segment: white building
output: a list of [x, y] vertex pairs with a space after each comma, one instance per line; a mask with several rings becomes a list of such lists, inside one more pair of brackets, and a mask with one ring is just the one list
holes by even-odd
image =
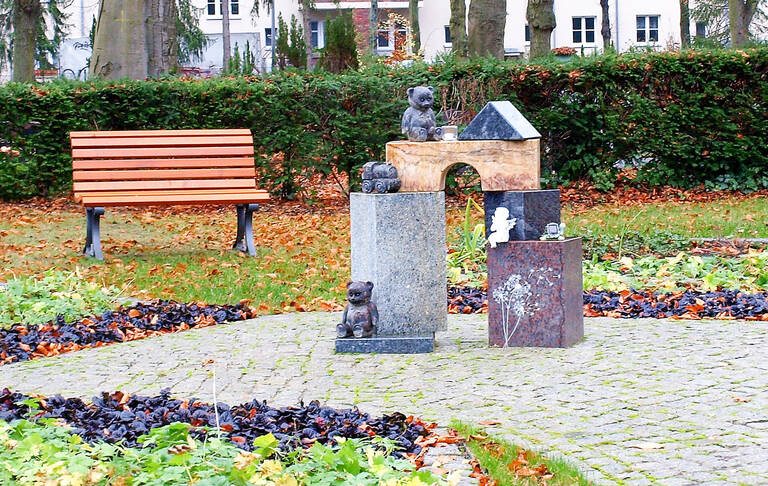
[[[612, 44], [621, 52], [635, 48], [659, 50], [680, 47], [680, 17], [679, 2], [667, 0], [609, 0], [609, 13]], [[601, 32], [602, 15], [599, 0], [559, 0], [554, 2], [557, 25], [552, 34], [551, 47], [569, 46], [586, 55], [603, 50]], [[262, 5], [258, 16], [252, 15], [253, 0], [230, 0], [230, 29], [233, 49], [236, 44], [242, 53], [247, 43], [257, 59], [257, 69], [270, 70], [272, 37], [271, 28], [271, 11]], [[84, 78], [90, 50], [88, 38], [91, 26], [98, 11], [98, 0], [74, 0], [69, 6], [71, 28], [57, 61], [61, 75]], [[306, 37], [316, 47], [324, 47], [324, 26], [327, 18], [338, 15], [339, 9], [352, 11], [357, 29], [362, 32], [368, 32], [368, 14], [370, 3], [363, 1], [348, 1], [316, 0], [315, 8], [306, 14], [300, 6], [299, 0], [275, 0], [277, 13], [288, 23], [294, 14], [301, 23], [304, 14], [309, 15], [310, 31]], [[419, 4], [420, 38], [424, 57], [428, 62], [451, 49], [449, 25], [450, 15], [449, 0], [421, 0]], [[191, 64], [203, 70], [217, 72], [222, 67], [221, 34], [221, 0], [192, 0], [200, 13], [200, 28], [206, 33], [209, 42], [202, 59]], [[526, 13], [527, 0], [507, 0], [507, 11], [504, 46], [508, 56], [517, 57], [525, 54], [529, 47]], [[378, 53], [384, 55], [392, 51], [405, 28], [395, 25], [379, 32], [377, 40]], [[380, 21], [385, 20], [391, 12], [408, 18], [408, 1], [379, 1]], [[704, 34], [706, 27], [691, 21], [691, 35]]]

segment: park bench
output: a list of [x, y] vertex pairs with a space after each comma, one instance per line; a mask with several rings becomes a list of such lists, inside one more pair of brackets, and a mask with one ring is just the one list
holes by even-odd
[[83, 254], [103, 260], [99, 224], [105, 207], [126, 206], [150, 206], [220, 204], [235, 204], [237, 211], [237, 233], [234, 248], [253, 256], [255, 252], [252, 225], [252, 214], [259, 204], [269, 199], [268, 193], [256, 187], [253, 142], [250, 129], [224, 129], [220, 130], [163, 130], [70, 132], [73, 163], [74, 199], [85, 207], [87, 223], [86, 242]]

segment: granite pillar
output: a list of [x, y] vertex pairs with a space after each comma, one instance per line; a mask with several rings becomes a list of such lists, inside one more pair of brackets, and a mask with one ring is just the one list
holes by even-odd
[[488, 268], [489, 339], [491, 346], [508, 347], [536, 346], [541, 347], [567, 347], [581, 340], [584, 334], [583, 321], [582, 247], [580, 238], [571, 238], [561, 241], [513, 241], [499, 244], [496, 248], [488, 248], [487, 264]]
[[496, 191], [484, 192], [484, 201], [486, 236], [490, 236], [491, 219], [497, 207], [506, 207], [509, 211], [509, 217], [517, 219], [515, 226], [510, 232], [510, 240], [538, 240], [545, 231], [547, 223], [560, 223], [560, 193], [558, 189], [552, 190], [514, 191]]
[[440, 192], [404, 192], [385, 194], [352, 193], [350, 199], [351, 239], [351, 280], [370, 281], [374, 283], [372, 300], [377, 306], [379, 314], [377, 337], [417, 337], [433, 339], [435, 331], [446, 329], [447, 318], [446, 305], [447, 298], [445, 252], [445, 194]]

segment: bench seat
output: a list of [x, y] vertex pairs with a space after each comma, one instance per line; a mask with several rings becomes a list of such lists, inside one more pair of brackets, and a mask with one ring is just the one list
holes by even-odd
[[234, 247], [251, 255], [255, 255], [252, 231], [252, 213], [260, 203], [270, 200], [267, 191], [256, 188], [253, 140], [249, 129], [221, 129], [217, 130], [150, 130], [70, 132], [73, 162], [73, 183], [74, 199], [86, 208], [87, 224], [86, 244], [83, 254], [103, 259], [100, 242], [99, 219], [106, 207], [126, 206], [236, 204], [238, 228]]

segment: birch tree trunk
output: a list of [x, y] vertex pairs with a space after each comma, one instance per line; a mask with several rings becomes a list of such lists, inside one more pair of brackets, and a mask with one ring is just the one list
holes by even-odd
[[759, 0], [728, 0], [729, 24], [731, 47], [738, 48], [746, 46], [749, 42], [749, 28], [758, 6]]
[[472, 0], [469, 7], [468, 28], [468, 54], [472, 57], [494, 57], [498, 59], [504, 59], [504, 30], [506, 19], [506, 0]]
[[689, 0], [680, 0], [680, 21], [681, 43], [681, 47], [684, 48], [689, 47], [691, 43], [690, 32], [690, 15]]
[[[223, 58], [222, 71], [227, 72], [229, 68], [229, 61], [231, 57], [231, 47], [230, 24], [230, 20], [229, 15], [230, 11], [229, 0], [221, 0], [220, 5], [221, 5], [222, 25], [222, 36]], [[273, 47], [274, 49], [276, 38], [275, 32], [272, 32], [272, 39]]]
[[91, 59], [89, 77], [108, 79], [128, 78], [133, 79], [144, 79], [150, 76], [158, 76], [175, 70], [178, 65], [178, 46], [176, 22], [177, 14], [175, 0], [102, 0], [94, 36], [93, 54]]
[[418, 0], [409, 0], [409, 19], [411, 34], [413, 45], [413, 52], [416, 53], [419, 51], [421, 46], [420, 41], [419, 12], [418, 9]]
[[602, 12], [601, 27], [601, 35], [603, 42], [603, 49], [604, 51], [611, 46], [611, 37], [610, 20], [609, 5], [608, 0], [600, 0], [601, 12]]
[[467, 58], [467, 39], [466, 16], [466, 7], [465, 0], [450, 0], [450, 6], [451, 12], [449, 26], [453, 54], [456, 58], [463, 59]]
[[551, 36], [552, 32], [556, 26], [556, 20], [554, 12], [554, 0], [528, 0], [526, 15], [529, 24], [531, 36], [530, 58], [542, 57], [548, 55], [551, 49]]
[[41, 14], [41, 7], [40, 0], [13, 0], [13, 16], [12, 20], [14, 31], [14, 37], [12, 55], [12, 63], [13, 71], [12, 80], [18, 82], [35, 82], [35, 61], [36, 41]]

